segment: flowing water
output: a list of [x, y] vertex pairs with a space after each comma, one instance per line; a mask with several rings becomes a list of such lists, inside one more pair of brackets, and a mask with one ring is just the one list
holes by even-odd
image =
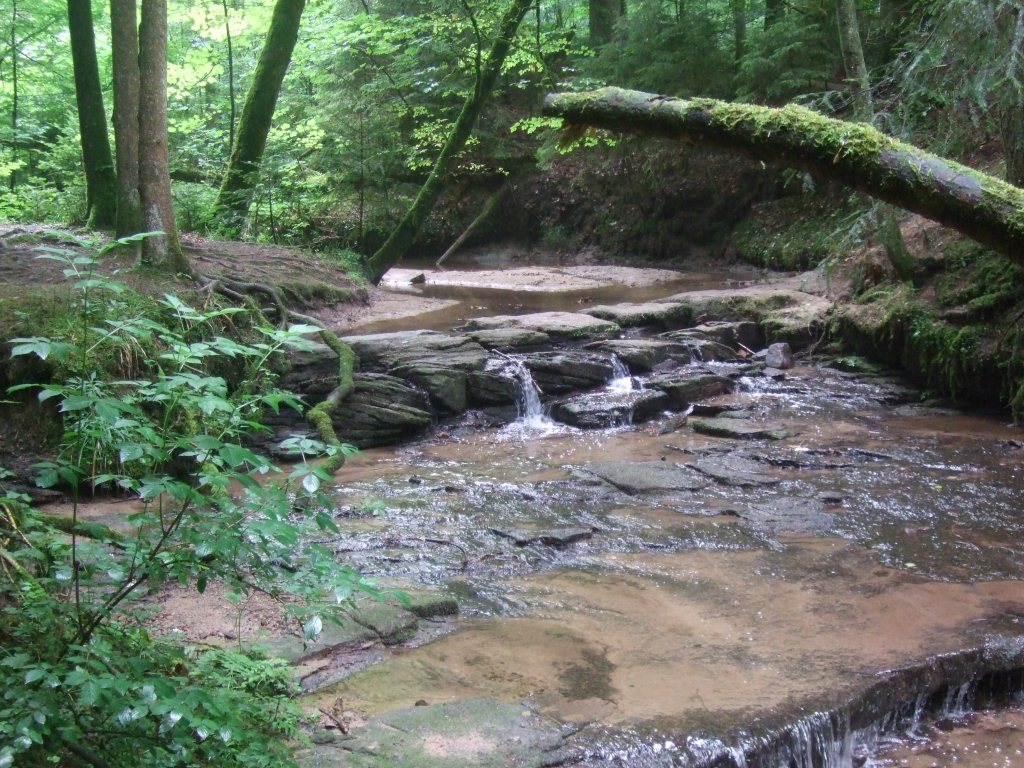
[[[390, 586], [444, 588], [459, 597], [461, 617], [424, 646], [391, 648], [379, 662], [310, 694], [312, 703], [343, 697], [346, 706], [366, 717], [423, 702], [433, 704], [482, 697], [528, 704], [542, 713], [583, 727], [576, 765], [847, 766], [1024, 765], [1024, 716], [1015, 708], [972, 714], [966, 704], [969, 688], [938, 679], [867, 723], [847, 706], [882, 672], [933, 667], [931, 660], [1001, 644], [1019, 648], [1024, 631], [1024, 530], [1021, 433], [995, 417], [919, 405], [919, 395], [894, 379], [854, 377], [813, 363], [791, 371], [785, 380], [743, 379], [739, 391], [716, 403], [790, 435], [774, 442], [708, 438], [686, 428], [661, 436], [655, 425], [584, 432], [550, 422], [526, 368], [509, 358], [502, 367], [520, 386], [519, 420], [505, 427], [484, 429], [456, 424], [418, 443], [366, 453], [350, 462], [338, 477], [339, 557]], [[599, 480], [594, 468], [618, 460], [690, 467], [700, 481], [694, 487], [647, 494]], [[643, 384], [616, 357], [610, 391], [629, 391]], [[743, 472], [729, 481], [721, 464]], [[944, 701], [926, 705], [941, 687]]]
[[[551, 422], [529, 371], [512, 356], [492, 363], [518, 384], [518, 420], [506, 426], [481, 428], [469, 419], [444, 426], [425, 439], [392, 449], [372, 449], [350, 460], [336, 478], [336, 521], [342, 532], [329, 542], [340, 559], [390, 587], [447, 591], [459, 598], [459, 618], [436, 621], [417, 641], [374, 651], [366, 664], [343, 659], [316, 679], [305, 702], [323, 708], [338, 700], [362, 718], [412, 706], [488, 698], [529, 707], [575, 729], [571, 765], [850, 768], [854, 766], [1024, 766], [1024, 716], [1009, 687], [1001, 697], [982, 692], [1008, 685], [1024, 656], [1024, 518], [1021, 433], [998, 417], [921, 405], [920, 395], [895, 379], [849, 376], [812, 359], [780, 381], [744, 377], [736, 393], [714, 399], [713, 406], [786, 435], [777, 441], [707, 438], [687, 426], [659, 435], [658, 423], [585, 432]], [[644, 462], [647, 468], [680, 468], [688, 483], [643, 489], [613, 477], [623, 462]], [[628, 392], [644, 385], [615, 357], [609, 391]], [[469, 307], [482, 315], [488, 295], [462, 296], [458, 315]], [[543, 297], [545, 309], [572, 307], [576, 294]], [[1002, 669], [997, 682], [971, 682]], [[661, 295], [681, 289], [669, 282]]]

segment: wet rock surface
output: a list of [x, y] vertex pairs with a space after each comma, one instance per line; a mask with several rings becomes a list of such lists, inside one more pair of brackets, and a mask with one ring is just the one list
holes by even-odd
[[629, 461], [602, 461], [585, 464], [585, 470], [630, 495], [656, 494], [671, 491], [694, 491], [703, 487], [706, 483], [699, 475], [672, 462], [664, 461], [633, 462]]
[[691, 424], [694, 430], [707, 436], [735, 439], [755, 439], [782, 440], [793, 435], [790, 431], [779, 425], [762, 424], [756, 423], [744, 417], [733, 414], [723, 414], [718, 417], [692, 419]]
[[364, 726], [313, 748], [300, 757], [300, 765], [312, 768], [382, 768], [400, 765], [416, 766], [420, 768], [539, 768], [561, 764], [569, 755], [562, 732], [557, 723], [531, 712], [527, 707], [489, 699], [475, 699], [436, 705], [415, 706], [370, 719]]
[[621, 328], [615, 323], [579, 313], [561, 312], [546, 312], [526, 315], [511, 315], [480, 318], [469, 321], [462, 329], [467, 332], [502, 329], [520, 329], [544, 333], [552, 338], [567, 340], [586, 340], [611, 337], [617, 334]]
[[670, 399], [665, 393], [655, 390], [635, 390], [626, 392], [611, 392], [591, 393], [580, 395], [554, 403], [551, 412], [552, 417], [558, 422], [585, 429], [600, 429], [642, 423], [656, 417], [670, 405]]
[[[308, 707], [328, 709], [339, 699], [357, 716], [350, 733], [318, 748], [317, 765], [414, 765], [485, 765], [544, 759], [572, 766], [815, 766], [843, 751], [852, 728], [865, 728], [921, 700], [943, 699], [964, 681], [1021, 668], [1024, 643], [1024, 521], [1020, 517], [1019, 433], [987, 418], [948, 409], [892, 406], [920, 399], [907, 385], [874, 374], [851, 374], [795, 359], [780, 381], [748, 352], [752, 321], [766, 343], [787, 342], [795, 352], [818, 335], [823, 299], [758, 287], [675, 295], [704, 326], [657, 337], [661, 322], [592, 344], [576, 321], [501, 320], [498, 331], [470, 331], [479, 350], [451, 347], [465, 364], [441, 364], [405, 351], [377, 355], [383, 369], [424, 376], [435, 363], [464, 378], [467, 402], [513, 410], [512, 424], [486, 418], [447, 422], [417, 442], [352, 458], [335, 480], [337, 536], [326, 542], [343, 562], [392, 587], [433, 594], [446, 613], [396, 604], [389, 616], [354, 621], [302, 665]], [[506, 405], [519, 400], [523, 383], [508, 376], [521, 363], [533, 374], [547, 402], [653, 393], [670, 401], [655, 423], [584, 430]], [[520, 734], [549, 734], [539, 757], [509, 757], [501, 737], [465, 740], [466, 729], [429, 741], [430, 726], [416, 710], [442, 710], [460, 728], [472, 719], [463, 708], [483, 699], [486, 709], [506, 711]], [[445, 409], [438, 384], [378, 374], [361, 374], [359, 386], [394, 387], [399, 404], [434, 419]], [[579, 730], [569, 738], [520, 707], [527, 698], [535, 711]], [[658, 426], [693, 405], [693, 414], [666, 434]], [[621, 323], [650, 322], [636, 306], [622, 308]], [[426, 756], [414, 751], [425, 743], [457, 747]], [[628, 366], [632, 381], [612, 362], [613, 353]], [[533, 343], [563, 323], [538, 350]]]

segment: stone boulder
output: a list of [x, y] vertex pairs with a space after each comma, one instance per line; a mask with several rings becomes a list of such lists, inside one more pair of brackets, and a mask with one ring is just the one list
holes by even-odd
[[289, 350], [287, 358], [288, 368], [278, 381], [281, 387], [314, 403], [324, 399], [338, 386], [338, 359], [336, 353], [324, 344], [316, 342], [309, 349], [299, 350]]
[[681, 410], [696, 402], [732, 392], [736, 385], [727, 377], [712, 373], [682, 370], [654, 376], [646, 382], [647, 387], [660, 390], [668, 396], [671, 409]]
[[467, 372], [455, 368], [438, 366], [425, 362], [415, 362], [394, 367], [389, 371], [392, 375], [410, 382], [426, 391], [435, 410], [450, 413], [460, 413], [465, 410], [468, 404], [467, 389]]
[[785, 342], [779, 342], [770, 345], [767, 349], [765, 355], [765, 364], [768, 368], [772, 368], [780, 370], [785, 370], [793, 366], [793, 356], [790, 345]]
[[477, 406], [511, 405], [517, 402], [519, 394], [518, 384], [511, 378], [489, 371], [475, 371], [466, 373], [467, 397], [470, 404]]
[[570, 425], [586, 429], [598, 429], [644, 422], [656, 417], [669, 406], [670, 400], [666, 394], [658, 390], [635, 390], [626, 392], [611, 392], [607, 391], [586, 393], [554, 403], [551, 410], [551, 415], [554, 420]]
[[433, 419], [430, 403], [425, 393], [399, 378], [383, 374], [357, 373], [354, 377], [354, 391], [335, 411], [332, 419], [339, 438], [344, 442], [363, 448], [391, 444], [420, 434], [432, 424]]
[[562, 394], [575, 391], [593, 389], [602, 386], [612, 378], [613, 372], [610, 356], [582, 350], [561, 350], [563, 351], [541, 352], [518, 356], [518, 360], [529, 370], [535, 382], [544, 394]]

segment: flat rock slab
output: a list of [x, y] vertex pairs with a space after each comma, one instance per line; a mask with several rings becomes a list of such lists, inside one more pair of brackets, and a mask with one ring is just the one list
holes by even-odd
[[687, 348], [693, 360], [704, 362], [731, 361], [739, 358], [739, 353], [735, 347], [727, 346], [716, 339], [707, 337], [697, 330], [691, 329], [672, 331], [661, 334], [660, 337], [682, 344]]
[[518, 546], [526, 546], [537, 543], [560, 548], [581, 541], [589, 539], [593, 536], [594, 529], [590, 527], [576, 526], [563, 526], [547, 527], [539, 525], [524, 525], [515, 527], [493, 528], [489, 529], [495, 534], [511, 540]]
[[418, 618], [416, 614], [400, 606], [370, 599], [361, 599], [348, 614], [352, 621], [374, 632], [385, 645], [394, 645], [410, 640], [415, 633], [418, 625]]
[[554, 404], [551, 413], [553, 419], [562, 423], [586, 429], [600, 429], [644, 422], [656, 417], [670, 405], [670, 398], [664, 393], [657, 390], [634, 390], [626, 392], [595, 392], [579, 395]]
[[596, 305], [580, 311], [581, 312], [601, 319], [611, 321], [622, 327], [655, 326], [667, 327], [680, 327], [687, 324], [692, 318], [690, 309], [682, 304], [668, 302], [662, 303], [649, 302], [651, 303], [628, 303], [612, 305]]
[[835, 516], [826, 510], [826, 502], [820, 499], [793, 497], [781, 497], [769, 502], [750, 506], [741, 516], [757, 526], [775, 533], [786, 532], [800, 533], [831, 534], [835, 532]]
[[724, 456], [709, 456], [703, 457], [687, 465], [693, 469], [712, 478], [721, 484], [740, 487], [749, 487], [763, 485], [773, 485], [779, 483], [781, 479], [762, 473], [763, 466], [757, 462], [738, 456], [726, 455]]
[[300, 755], [299, 762], [305, 768], [391, 768], [395, 766], [422, 768], [537, 768], [561, 764], [569, 756], [560, 727], [554, 721], [537, 715], [524, 707], [491, 699], [470, 699], [445, 704], [414, 707], [395, 711], [370, 719], [366, 726], [355, 729], [334, 743], [318, 745]]
[[503, 269], [465, 270], [444, 270], [392, 268], [383, 277], [379, 285], [408, 291], [411, 285], [443, 286], [459, 288], [475, 288], [496, 291], [543, 293], [592, 290], [617, 286], [642, 287], [680, 280], [686, 276], [682, 273], [670, 270], [605, 265], [597, 266], [584, 266], [518, 267]]
[[536, 384], [545, 395], [566, 393], [581, 390], [588, 390], [602, 386], [612, 379], [614, 373], [610, 356], [588, 351], [570, 349], [558, 351], [531, 353], [517, 356], [518, 360], [529, 370]]
[[709, 436], [736, 439], [761, 439], [780, 440], [792, 436], [793, 433], [777, 425], [765, 425], [752, 423], [742, 418], [707, 418], [691, 419], [690, 422], [695, 432]]
[[728, 378], [717, 374], [707, 373], [696, 373], [686, 370], [653, 376], [647, 383], [648, 387], [660, 390], [668, 396], [673, 407], [677, 409], [686, 408], [689, 404], [732, 392], [736, 385]]
[[698, 490], [706, 485], [707, 481], [695, 472], [671, 462], [661, 461], [634, 462], [633, 461], [606, 461], [592, 462], [584, 466], [585, 470], [630, 495], [656, 494], [683, 490], [687, 491]]
[[524, 329], [540, 332], [559, 339], [589, 339], [606, 338], [616, 335], [620, 330], [618, 324], [580, 313], [560, 312], [544, 312], [524, 315], [503, 315], [473, 319], [467, 322], [463, 329], [467, 332], [498, 329]]
[[632, 371], [651, 371], [656, 366], [667, 361], [673, 361], [682, 365], [690, 363], [692, 359], [689, 347], [685, 344], [669, 340], [644, 338], [642, 339], [612, 339], [593, 342], [587, 345], [585, 349], [617, 355]]
[[527, 347], [537, 347], [549, 344], [551, 339], [548, 334], [534, 330], [522, 328], [499, 328], [495, 329], [469, 331], [465, 335], [487, 349], [505, 351]]
[[405, 365], [422, 364], [468, 371], [478, 371], [484, 369], [489, 353], [480, 345], [465, 335], [452, 335], [429, 331], [417, 330], [344, 337], [344, 341], [349, 344], [358, 356], [360, 370], [380, 371], [387, 372], [396, 367]]

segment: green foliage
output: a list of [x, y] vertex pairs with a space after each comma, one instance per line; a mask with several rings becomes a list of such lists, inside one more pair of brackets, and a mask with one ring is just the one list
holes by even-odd
[[937, 284], [937, 297], [941, 305], [947, 307], [963, 307], [972, 318], [987, 319], [1024, 301], [1024, 277], [1021, 268], [972, 241], [962, 240], [949, 245], [946, 252], [947, 269]]
[[766, 268], [795, 271], [813, 268], [827, 259], [840, 254], [847, 245], [852, 221], [862, 213], [848, 202], [841, 206], [828, 205], [825, 201], [808, 202], [804, 195], [786, 197], [776, 202], [763, 205], [742, 221], [733, 233], [732, 239], [738, 255], [743, 261]]
[[[274, 387], [266, 362], [281, 350], [304, 347], [311, 328], [263, 329], [262, 338], [248, 344], [204, 331], [234, 309], [198, 310], [169, 294], [159, 301], [174, 322], [120, 314], [124, 287], [96, 274], [88, 257], [50, 253], [61, 260], [81, 297], [81, 333], [70, 341], [28, 336], [14, 340], [13, 355], [77, 359], [77, 373], [65, 382], [38, 386], [41, 400], [56, 402], [65, 426], [59, 457], [39, 465], [39, 484], [65, 486], [74, 500], [70, 519], [53, 518], [30, 508], [23, 497], [7, 492], [0, 501], [0, 765], [43, 765], [69, 753], [78, 762], [114, 766], [211, 764], [246, 767], [290, 764], [287, 742], [299, 736], [300, 712], [292, 700], [296, 688], [282, 662], [229, 651], [183, 649], [144, 630], [145, 612], [133, 601], [140, 591], [174, 583], [203, 592], [212, 579], [224, 582], [236, 596], [254, 590], [271, 595], [292, 595], [283, 610], [312, 638], [356, 590], [377, 593], [351, 569], [337, 564], [331, 552], [313, 543], [313, 537], [336, 530], [319, 487], [329, 476], [306, 458], [347, 448], [296, 438], [285, 443], [301, 463], [281, 482], [271, 482], [272, 463], [249, 447], [262, 409], [300, 406], [293, 396]], [[77, 501], [83, 490], [113, 487], [143, 502], [115, 531], [80, 517]], [[89, 370], [92, 358], [108, 345], [121, 350], [134, 337], [151, 341], [136, 378], [108, 382]], [[209, 369], [222, 359], [242, 361], [249, 375], [234, 389]]]

